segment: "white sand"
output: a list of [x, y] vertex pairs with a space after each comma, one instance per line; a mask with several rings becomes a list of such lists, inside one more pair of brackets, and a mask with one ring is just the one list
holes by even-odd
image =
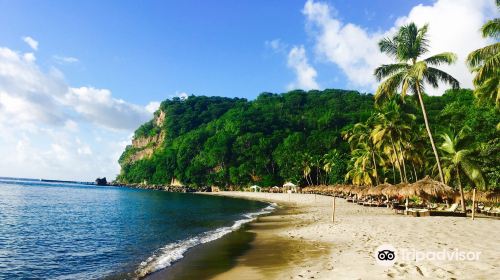
[[[394, 214], [390, 209], [365, 207], [347, 202], [343, 199], [336, 198], [336, 208], [335, 223], [331, 222], [332, 204], [332, 197], [303, 194], [285, 194], [230, 192], [222, 192], [213, 194], [227, 196], [248, 198], [275, 202], [279, 204], [296, 206], [302, 212], [290, 216], [295, 222], [275, 233], [291, 241], [299, 238], [312, 244], [329, 244], [322, 250], [326, 252], [321, 258], [301, 260], [300, 265], [285, 265], [270, 278], [279, 279], [489, 279], [500, 279], [500, 220], [480, 218], [473, 221], [469, 218], [455, 217], [413, 217]], [[383, 244], [390, 244], [398, 250], [407, 249], [428, 252], [453, 252], [457, 250], [467, 252], [480, 252], [479, 261], [429, 261], [401, 260], [400, 255], [393, 266], [385, 267], [377, 264], [374, 255], [376, 248]], [[246, 266], [243, 261], [233, 269], [215, 278], [220, 279], [228, 279], [236, 276], [240, 279], [252, 278], [259, 273], [259, 267]], [[269, 275], [261, 274], [262, 278], [269, 279]], [[300, 256], [301, 252], [292, 252], [288, 254], [296, 254]], [[245, 277], [246, 272], [253, 277]], [[260, 234], [257, 230], [257, 241]]]

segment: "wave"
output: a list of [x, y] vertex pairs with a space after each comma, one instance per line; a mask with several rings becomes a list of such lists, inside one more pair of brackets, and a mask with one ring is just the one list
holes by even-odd
[[272, 203], [270, 205], [257, 212], [243, 214], [243, 219], [235, 221], [233, 225], [216, 229], [184, 240], [169, 244], [156, 251], [154, 254], [145, 261], [141, 263], [135, 273], [137, 278], [142, 278], [156, 271], [169, 267], [173, 263], [183, 258], [185, 252], [192, 247], [218, 239], [227, 234], [240, 228], [242, 225], [255, 220], [258, 216], [270, 213], [275, 210], [278, 204]]
[[167, 267], [176, 261], [180, 260], [186, 251], [192, 247], [218, 239], [227, 234], [238, 229], [243, 225], [254, 220], [261, 215], [270, 213], [275, 209], [277, 205], [273, 203], [258, 212], [248, 213], [243, 215], [244, 219], [236, 220], [232, 226], [219, 228], [181, 241], [169, 244], [161, 248], [145, 261], [141, 263], [139, 267], [136, 271], [136, 275], [140, 278], [159, 270]]

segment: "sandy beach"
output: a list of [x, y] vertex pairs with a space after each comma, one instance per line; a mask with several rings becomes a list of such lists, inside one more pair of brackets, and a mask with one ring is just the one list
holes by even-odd
[[[412, 217], [401, 215], [395, 215], [390, 209], [365, 207], [347, 202], [343, 199], [336, 198], [336, 207], [335, 222], [332, 224], [332, 197], [304, 194], [284, 194], [237, 192], [218, 192], [211, 195], [238, 197], [274, 202], [283, 207], [274, 214], [260, 218], [250, 225], [250, 231], [256, 234], [249, 250], [237, 258], [235, 266], [223, 273], [217, 275], [212, 279], [492, 279], [500, 276], [500, 240], [498, 236], [500, 229], [500, 221], [486, 218], [479, 218], [473, 221], [469, 218], [453, 217]], [[392, 245], [398, 253], [415, 253], [406, 257], [397, 256], [395, 264], [389, 266], [383, 266], [376, 262], [375, 252], [379, 246], [384, 244]], [[452, 257], [461, 253], [468, 254], [471, 260], [461, 260]], [[439, 253], [443, 256], [447, 254], [452, 259], [436, 260], [431, 258], [439, 258]], [[423, 253], [427, 254], [426, 259], [416, 259], [419, 253], [421, 258]]]

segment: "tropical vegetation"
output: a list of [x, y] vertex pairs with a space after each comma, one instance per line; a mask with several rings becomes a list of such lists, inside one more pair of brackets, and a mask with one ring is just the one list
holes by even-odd
[[[159, 144], [147, 147], [154, 148], [149, 155], [136, 158], [143, 148], [132, 145], [128, 146], [120, 158], [121, 172], [116, 180], [125, 183], [169, 184], [173, 178], [193, 187], [211, 185], [235, 189], [255, 184], [266, 186], [280, 185], [289, 180], [303, 186], [310, 185], [345, 183], [370, 186], [385, 183], [408, 183], [430, 176], [459, 189], [463, 196], [463, 189], [471, 188], [488, 189], [500, 189], [500, 130], [494, 128], [500, 123], [500, 112], [498, 104], [498, 43], [473, 52], [467, 62], [474, 73], [474, 90], [460, 89], [458, 81], [449, 74], [439, 69], [440, 65], [457, 63], [455, 54], [447, 52], [420, 58], [428, 52], [430, 43], [427, 37], [428, 25], [420, 27], [412, 23], [402, 26], [394, 36], [379, 41], [380, 51], [394, 59], [394, 63], [375, 68], [374, 75], [381, 82], [374, 95], [355, 91], [333, 89], [304, 91], [298, 90], [280, 94], [262, 93], [254, 100], [193, 96], [186, 99], [173, 98], [162, 103], [153, 120], [140, 127], [133, 136], [135, 140], [163, 136]], [[483, 26], [482, 33], [498, 39], [498, 18]], [[437, 89], [440, 84], [447, 84], [450, 88], [440, 95], [432, 96], [426, 94], [427, 86]], [[166, 117], [164, 122], [157, 122], [161, 112]]]

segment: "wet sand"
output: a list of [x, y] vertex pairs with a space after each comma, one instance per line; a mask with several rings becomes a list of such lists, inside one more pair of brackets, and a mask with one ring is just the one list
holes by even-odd
[[299, 236], [283, 236], [282, 232], [298, 227], [304, 226], [304, 222], [296, 217], [301, 214], [302, 209], [290, 204], [284, 203], [272, 213], [260, 217], [236, 231], [228, 234], [220, 239], [194, 247], [187, 252], [183, 259], [169, 267], [145, 277], [149, 280], [192, 279], [275, 279], [283, 277], [283, 272], [289, 271], [289, 267], [305, 267], [304, 264], [329, 255], [331, 250], [328, 245], [321, 242], [312, 242], [305, 240]]
[[[250, 231], [256, 233], [249, 249], [236, 258], [235, 266], [226, 271], [211, 278], [220, 280], [229, 279], [497, 279], [500, 274], [500, 220], [481, 218], [472, 221], [468, 218], [460, 217], [413, 217], [394, 214], [390, 209], [370, 207], [349, 203], [342, 199], [336, 199], [336, 208], [335, 223], [331, 222], [332, 206], [332, 197], [301, 194], [282, 194], [231, 192], [219, 192], [211, 195], [220, 195], [276, 202], [282, 205], [288, 205], [289, 212], [261, 218], [258, 222], [254, 223]], [[480, 252], [479, 260], [436, 260], [396, 259], [396, 263], [388, 267], [377, 264], [374, 251], [382, 244], [390, 244], [398, 250], [441, 251], [452, 252], [456, 250], [467, 252]]]

